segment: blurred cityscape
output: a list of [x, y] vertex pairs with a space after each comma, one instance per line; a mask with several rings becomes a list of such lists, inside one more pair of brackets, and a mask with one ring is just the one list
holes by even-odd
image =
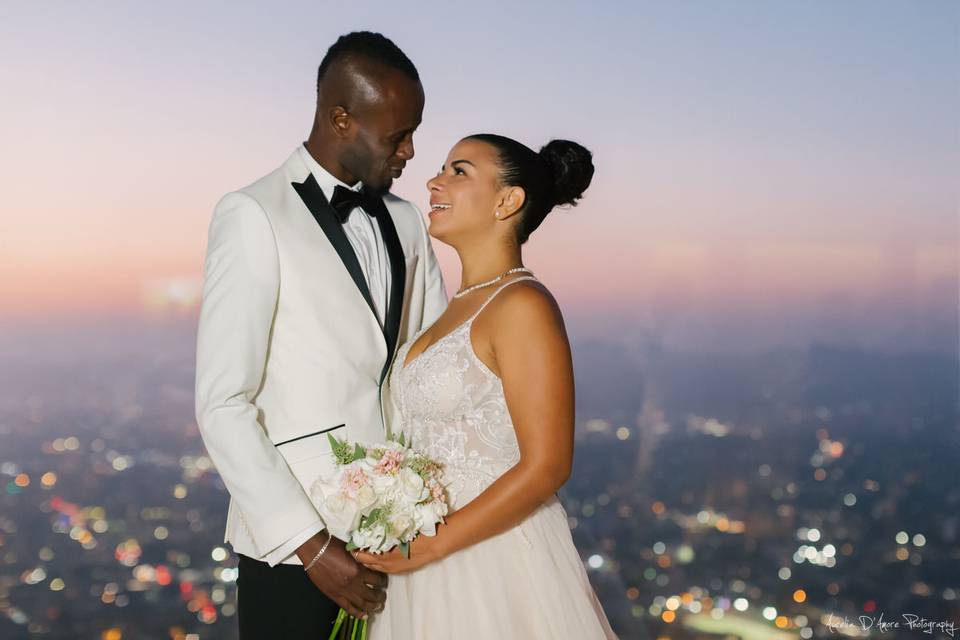
[[[574, 537], [595, 587], [620, 638], [952, 638], [960, 621], [960, 505], [957, 359], [933, 354], [882, 354], [827, 345], [741, 356], [673, 352], [594, 342], [574, 344], [578, 390], [578, 442], [574, 474], [562, 493]], [[222, 540], [228, 497], [199, 437], [193, 413], [193, 362], [189, 347], [145, 357], [85, 359], [60, 362], [5, 359], [0, 374], [0, 638], [150, 638], [180, 640], [236, 637], [236, 558]]]

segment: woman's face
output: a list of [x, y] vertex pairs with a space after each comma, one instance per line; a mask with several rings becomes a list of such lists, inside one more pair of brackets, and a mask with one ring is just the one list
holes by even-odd
[[502, 196], [498, 181], [499, 168], [496, 163], [496, 152], [491, 145], [478, 140], [464, 139], [457, 143], [450, 151], [443, 166], [437, 176], [428, 180], [427, 187], [430, 193], [429, 234], [447, 244], [458, 245], [465, 238], [479, 238], [494, 232], [499, 221], [494, 215]]

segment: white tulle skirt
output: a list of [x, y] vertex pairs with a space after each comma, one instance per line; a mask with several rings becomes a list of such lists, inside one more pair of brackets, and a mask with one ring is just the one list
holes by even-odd
[[390, 575], [385, 610], [370, 618], [368, 640], [449, 640], [572, 639], [583, 640], [616, 638], [593, 590], [572, 540], [565, 511], [555, 496], [514, 528], [408, 574]]

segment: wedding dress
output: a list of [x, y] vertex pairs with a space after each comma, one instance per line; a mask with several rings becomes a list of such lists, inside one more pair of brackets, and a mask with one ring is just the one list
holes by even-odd
[[[390, 575], [385, 610], [370, 617], [369, 640], [417, 640], [600, 639], [615, 638], [573, 543], [566, 514], [555, 495], [524, 520], [507, 531], [409, 573]], [[407, 353], [423, 330], [399, 348], [390, 378], [400, 417], [392, 432], [403, 431], [414, 447], [443, 463], [452, 511], [462, 508], [520, 460], [519, 448], [500, 379], [476, 357], [470, 339], [471, 325], [487, 304], [507, 286], [533, 277], [525, 276], [510, 281], [498, 288], [469, 319], [406, 364]]]

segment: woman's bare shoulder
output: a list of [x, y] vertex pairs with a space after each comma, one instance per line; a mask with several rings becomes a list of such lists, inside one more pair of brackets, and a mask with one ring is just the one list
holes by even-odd
[[509, 326], [515, 329], [546, 329], [552, 327], [563, 327], [562, 314], [554, 297], [547, 287], [538, 281], [524, 280], [508, 286], [504, 289], [491, 301], [486, 309], [490, 328], [496, 331]]

